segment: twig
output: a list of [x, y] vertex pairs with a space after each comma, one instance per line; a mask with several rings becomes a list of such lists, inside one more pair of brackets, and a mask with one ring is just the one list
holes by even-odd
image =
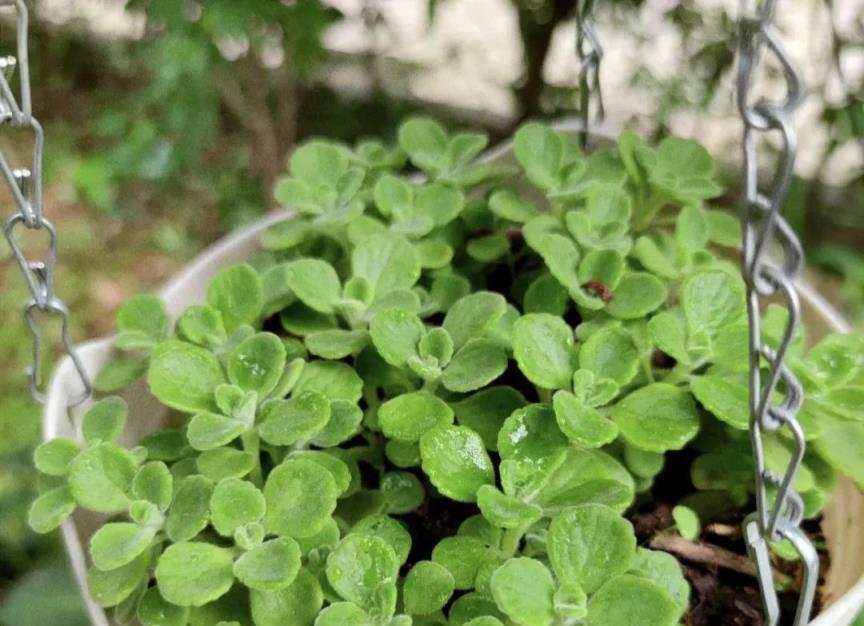
[[[663, 533], [654, 536], [649, 543], [651, 548], [666, 551], [693, 563], [710, 564], [741, 574], [755, 578], [757, 574], [755, 566], [749, 558], [712, 544], [699, 541], [691, 541], [673, 533]], [[773, 569], [774, 583], [784, 588], [789, 586], [791, 579], [787, 576]]]

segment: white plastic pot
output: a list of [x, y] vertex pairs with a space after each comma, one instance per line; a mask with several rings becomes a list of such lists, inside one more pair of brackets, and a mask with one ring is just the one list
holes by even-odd
[[[842, 479], [832, 501], [824, 513], [823, 528], [830, 556], [830, 567], [821, 593], [825, 609], [809, 626], [848, 626], [864, 606], [864, 498], [851, 481]], [[258, 247], [259, 236], [266, 227], [289, 216], [286, 212], [272, 213], [250, 226], [236, 232], [206, 250], [174, 277], [160, 293], [171, 315], [175, 316], [190, 304], [204, 302], [207, 282], [221, 269], [247, 259]], [[43, 436], [46, 440], [61, 436], [80, 437], [80, 416], [87, 407], [78, 407], [71, 416], [66, 412], [67, 401], [82, 392], [70, 361], [65, 359], [59, 363], [50, 385], [44, 412]], [[94, 603], [88, 593], [86, 582], [87, 561], [86, 550], [91, 535], [104, 520], [104, 516], [78, 511], [62, 525], [62, 536], [94, 626], [111, 626], [111, 622], [103, 609]], [[810, 338], [816, 339], [830, 332], [849, 332], [848, 323], [809, 285], [803, 281], [798, 287]], [[164, 412], [141, 384], [124, 394], [131, 408], [124, 443], [133, 443], [143, 434], [160, 428]], [[79, 354], [86, 370], [92, 378], [111, 359], [113, 352], [111, 337], [80, 344]], [[487, 154], [489, 160], [506, 158], [511, 146], [506, 145]]]

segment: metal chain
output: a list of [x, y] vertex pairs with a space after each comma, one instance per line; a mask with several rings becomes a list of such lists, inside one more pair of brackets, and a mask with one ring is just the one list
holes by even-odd
[[[16, 15], [17, 57], [0, 58], [0, 125], [31, 129], [33, 137], [32, 162], [29, 168], [12, 168], [0, 149], [0, 168], [17, 210], [5, 223], [4, 234], [32, 297], [23, 306], [23, 317], [32, 339], [32, 362], [27, 371], [29, 391], [34, 400], [44, 403], [45, 397], [41, 390], [42, 349], [41, 334], [37, 313], [58, 316], [61, 320], [61, 340], [64, 352], [69, 357], [82, 384], [83, 392], [69, 403], [72, 407], [90, 396], [91, 384], [70, 339], [68, 307], [54, 293], [54, 269], [57, 253], [57, 236], [55, 228], [43, 215], [42, 191], [42, 164], [44, 137], [43, 128], [32, 115], [28, 50], [28, 10], [23, 0], [0, 0], [0, 8], [14, 8]], [[47, 239], [47, 253], [44, 259], [37, 260], [27, 259], [17, 234], [23, 228], [40, 234]], [[17, 69], [19, 80], [20, 105], [16, 98], [10, 83]]]
[[[772, 576], [769, 543], [787, 539], [800, 556], [804, 567], [804, 576], [793, 625], [804, 626], [809, 621], [818, 580], [819, 556], [800, 526], [805, 510], [801, 498], [791, 487], [803, 460], [805, 451], [805, 435], [796, 417], [804, 399], [801, 384], [785, 363], [786, 356], [800, 323], [801, 310], [794, 282], [803, 264], [803, 249], [796, 235], [782, 215], [783, 204], [793, 172], [797, 141], [792, 119], [802, 97], [802, 81], [784, 48], [773, 23], [778, 0], [756, 1], [756, 7], [742, 3], [739, 25], [737, 90], [737, 105], [744, 125], [743, 144], [744, 161], [743, 274], [747, 287], [747, 300], [750, 334], [750, 434], [752, 442], [756, 485], [756, 511], [745, 520], [744, 531], [749, 553], [756, 566], [767, 626], [777, 626], [781, 616], [778, 597]], [[781, 66], [786, 88], [785, 98], [780, 102], [754, 101], [752, 85], [755, 73], [762, 67], [763, 56], [769, 56]], [[794, 446], [789, 463], [781, 474], [766, 468], [763, 436], [786, 429]], [[786, 327], [778, 346], [761, 335], [760, 320], [763, 305], [769, 299], [785, 306], [787, 313]], [[773, 175], [764, 185], [759, 184], [759, 143], [772, 133], [779, 135], [781, 143]], [[770, 254], [778, 244], [783, 253], [779, 263]]]
[[593, 14], [594, 0], [578, 0], [576, 7], [577, 33], [576, 51], [580, 62], [579, 87], [581, 127], [580, 134], [580, 143], [584, 149], [587, 143], [589, 125], [591, 121], [591, 100], [594, 99], [596, 108], [595, 123], [602, 123], [605, 118], [605, 110], [600, 80], [600, 68], [603, 55], [603, 50], [594, 28]]

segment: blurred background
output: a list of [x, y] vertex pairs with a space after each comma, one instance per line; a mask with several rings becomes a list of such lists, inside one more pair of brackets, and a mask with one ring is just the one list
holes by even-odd
[[[56, 289], [73, 310], [73, 337], [78, 341], [112, 332], [114, 310], [129, 294], [155, 289], [207, 244], [273, 207], [271, 188], [294, 144], [316, 134], [348, 141], [374, 136], [389, 140], [402, 117], [420, 111], [438, 116], [449, 126], [482, 129], [501, 140], [524, 118], [572, 116], [577, 103], [574, 0], [129, 0], [32, 0], [30, 40], [34, 111], [46, 128], [45, 208], [59, 232], [60, 254]], [[859, 329], [864, 329], [864, 0], [808, 0], [781, 3], [780, 27], [807, 80], [808, 95], [798, 118], [802, 146], [786, 211], [805, 243], [813, 281]], [[653, 138], [672, 132], [701, 139], [723, 166], [728, 182], [734, 186], [740, 157], [740, 130], [732, 97], [736, 0], [596, 0], [596, 22], [606, 53], [601, 72], [611, 133], [630, 126]], [[19, 313], [27, 292], [4, 239], [0, 243], [0, 624], [7, 626], [79, 626], [87, 623], [56, 536], [37, 536], [26, 529], [26, 510], [38, 487], [29, 457], [39, 438], [39, 408], [27, 398], [22, 370], [30, 360], [30, 342]], [[14, 31], [11, 13], [0, 14], [0, 55], [14, 52]], [[14, 155], [24, 141], [3, 127], [0, 145]], [[779, 74], [769, 71], [761, 80], [769, 94]], [[4, 195], [4, 219], [14, 208]]]

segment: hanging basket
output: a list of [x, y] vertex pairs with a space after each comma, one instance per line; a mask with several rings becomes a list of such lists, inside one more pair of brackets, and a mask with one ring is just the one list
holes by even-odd
[[[830, 560], [821, 594], [826, 609], [811, 622], [809, 626], [848, 626], [864, 606], [864, 497], [849, 479], [841, 478], [830, 505], [825, 509], [822, 524]], [[188, 305], [204, 302], [206, 285], [222, 268], [247, 260], [259, 247], [260, 234], [270, 225], [290, 217], [290, 212], [282, 211], [271, 214], [223, 239], [199, 255], [167, 284], [160, 293], [169, 313], [175, 317]], [[61, 436], [80, 437], [80, 417], [86, 407], [75, 409], [71, 423], [67, 410], [68, 400], [81, 393], [80, 384], [70, 360], [66, 358], [58, 365], [49, 388], [43, 416], [43, 438], [48, 440]], [[94, 626], [113, 626], [105, 610], [90, 599], [86, 583], [88, 542], [90, 537], [105, 520], [105, 516], [79, 510], [63, 523], [61, 530], [70, 561]], [[129, 404], [129, 416], [122, 443], [135, 443], [142, 435], [162, 427], [167, 411], [149, 394], [145, 385], [139, 382], [124, 394]], [[849, 332], [849, 324], [808, 284], [802, 280], [797, 285], [801, 300], [803, 315], [811, 340], [817, 340], [831, 332]], [[112, 337], [87, 342], [79, 346], [78, 353], [88, 374], [92, 377], [112, 359], [114, 349]], [[487, 153], [485, 161], [492, 162], [508, 160], [512, 155], [512, 146], [508, 143]], [[576, 134], [579, 128], [573, 124], [558, 125], [557, 130]], [[612, 138], [607, 132], [593, 132], [592, 141], [603, 141]]]

